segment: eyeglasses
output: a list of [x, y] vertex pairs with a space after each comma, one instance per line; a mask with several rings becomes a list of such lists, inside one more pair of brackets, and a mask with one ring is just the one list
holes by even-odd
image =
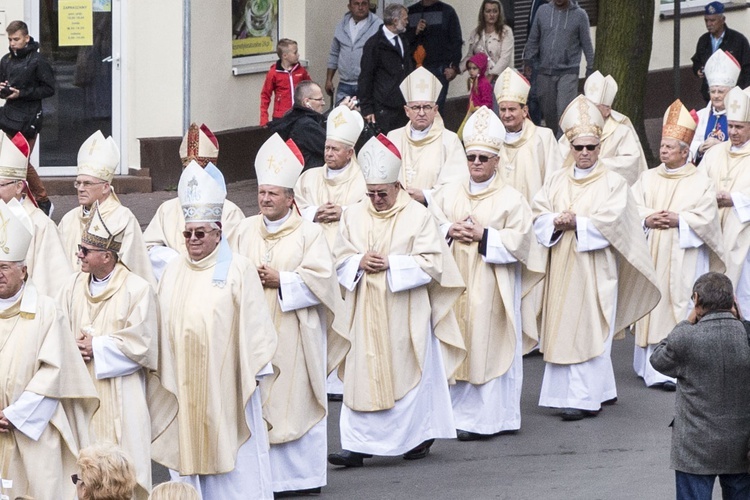
[[389, 193], [386, 191], [378, 191], [376, 192], [366, 192], [366, 195], [371, 199], [375, 198], [376, 197], [380, 199], [383, 199], [387, 197]]
[[14, 181], [10, 181], [5, 183], [0, 184], [0, 188], [3, 187], [9, 186], [10, 185], [15, 184], [20, 181], [15, 180]]
[[185, 239], [189, 239], [194, 235], [196, 239], [200, 240], [204, 238], [206, 234], [216, 231], [218, 230], [216, 229], [212, 229], [207, 231], [205, 230], [194, 230], [190, 231], [186, 230], [182, 232], [183, 235]]
[[75, 473], [71, 475], [71, 479], [74, 485], [76, 485], [80, 482], [82, 484], [84, 484], [82, 479], [79, 477], [77, 473]]
[[473, 163], [478, 159], [480, 163], [485, 163], [492, 159], [497, 158], [497, 155], [492, 156], [469, 154], [470, 155], [466, 155], [467, 161], [471, 163]]
[[106, 184], [108, 182], [104, 181], [100, 182], [84, 181], [74, 181], [73, 185], [74, 185], [75, 188], [83, 187], [81, 188], [87, 189], [94, 185]]
[[426, 113], [431, 111], [437, 106], [429, 105], [414, 105], [410, 106], [407, 106], [407, 108], [414, 112], [418, 113], [422, 111]]
[[587, 151], [593, 151], [599, 147], [599, 143], [595, 145], [574, 145], [572, 146], [575, 150], [579, 152], [583, 151], [584, 147]]
[[77, 246], [78, 250], [78, 254], [79, 253], [84, 257], [85, 257], [91, 252], [107, 252], [110, 250], [98, 249], [94, 249], [81, 246], [83, 245], [79, 245]]

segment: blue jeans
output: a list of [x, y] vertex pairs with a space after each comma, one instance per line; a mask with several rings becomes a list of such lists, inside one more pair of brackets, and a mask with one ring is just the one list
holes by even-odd
[[[693, 474], [679, 471], [675, 471], [676, 497], [677, 500], [711, 500], [714, 483], [717, 475], [705, 475]], [[744, 473], [742, 474], [719, 474], [718, 476], [722, 491], [722, 496], [723, 500], [744, 500], [750, 498], [750, 474]]]
[[349, 96], [352, 97], [357, 95], [358, 85], [354, 84], [348, 84], [339, 82], [336, 91], [334, 105], [337, 106], [345, 97]]

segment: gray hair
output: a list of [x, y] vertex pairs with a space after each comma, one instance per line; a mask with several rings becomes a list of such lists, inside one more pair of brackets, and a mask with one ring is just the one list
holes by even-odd
[[221, 227], [217, 222], [211, 222], [209, 225], [210, 228], [214, 230], [219, 230], [220, 232], [222, 228]]
[[311, 80], [306, 80], [301, 82], [295, 87], [294, 94], [294, 104], [302, 105], [303, 100], [310, 97], [313, 93], [313, 87], [320, 87], [318, 84]]
[[401, 13], [408, 10], [405, 6], [401, 4], [391, 3], [386, 6], [384, 10], [383, 17], [383, 21], [386, 26], [394, 26], [399, 20]]
[[734, 303], [734, 295], [732, 282], [727, 276], [721, 273], [713, 272], [709, 272], [700, 276], [696, 281], [693, 287], [693, 293], [696, 294], [696, 305], [700, 306], [707, 312], [722, 310], [730, 311]]
[[689, 149], [690, 146], [685, 142], [681, 140], [678, 140], [678, 142], [680, 149], [681, 152], [687, 149]]

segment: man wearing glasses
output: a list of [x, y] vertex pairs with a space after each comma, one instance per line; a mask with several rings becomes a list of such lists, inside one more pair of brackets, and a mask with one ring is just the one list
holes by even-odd
[[660, 295], [636, 206], [626, 180], [598, 161], [603, 118], [596, 106], [583, 96], [578, 96], [566, 109], [560, 124], [570, 142], [575, 164], [551, 174], [533, 201], [534, 229], [539, 243], [548, 248], [545, 292], [543, 300], [540, 348], [546, 362], [539, 405], [563, 409], [560, 415], [566, 422], [598, 416], [603, 404], [613, 404], [618, 396], [610, 354], [613, 336], [648, 313], [659, 302]]
[[[160, 340], [157, 297], [154, 289], [147, 281], [131, 272], [118, 259], [123, 232], [112, 234], [103, 219], [95, 202], [92, 208], [93, 214], [83, 233], [78, 249], [81, 271], [70, 277], [58, 296], [58, 304], [62, 310], [65, 321], [77, 342], [78, 348], [102, 403], [92, 419], [91, 428], [98, 442], [113, 443], [125, 450], [132, 460], [137, 480], [136, 499], [147, 498], [151, 488], [151, 445], [152, 431], [158, 435], [176, 415], [177, 408], [175, 394], [165, 391], [156, 372], [159, 366], [159, 345], [168, 346], [168, 339]], [[150, 415], [148, 394], [156, 395], [165, 400], [160, 403], [165, 406], [167, 397], [172, 403], [168, 412]], [[165, 371], [160, 376], [172, 377], [172, 373]], [[162, 356], [171, 354], [167, 347]], [[170, 381], [166, 384], [174, 389], [174, 383]]]
[[403, 162], [399, 180], [410, 196], [417, 201], [425, 205], [429, 205], [431, 194], [437, 187], [456, 180], [462, 180], [467, 177], [463, 145], [456, 134], [446, 129], [436, 103], [442, 87], [440, 81], [429, 71], [421, 66], [411, 73], [400, 85], [400, 89], [406, 103], [404, 109], [409, 119], [407, 126], [388, 132], [388, 139], [395, 144], [401, 154]]
[[156, 283], [140, 225], [133, 213], [121, 204], [112, 187], [111, 183], [120, 160], [119, 149], [111, 137], [105, 138], [101, 131], [97, 131], [88, 138], [79, 149], [77, 175], [74, 185], [77, 191], [79, 206], [64, 215], [58, 227], [66, 254], [70, 260], [74, 270], [79, 270], [77, 248], [80, 243], [83, 232], [93, 214], [92, 207], [97, 201], [102, 218], [113, 233], [123, 232], [122, 243], [118, 258], [127, 268], [153, 285]]
[[401, 160], [394, 145], [381, 135], [369, 140], [359, 153], [358, 158], [367, 186], [369, 201], [352, 206], [344, 213], [334, 253], [339, 281], [346, 290], [345, 301], [351, 324], [348, 332], [351, 348], [344, 362], [344, 404], [341, 410], [340, 426], [342, 451], [329, 455], [328, 460], [333, 466], [361, 467], [365, 459], [373, 455], [398, 456], [411, 460], [426, 458], [435, 438], [455, 438], [456, 434], [446, 376], [451, 377], [467, 352], [452, 307], [464, 290], [463, 280], [432, 216], [427, 209], [412, 199], [398, 182]]
[[705, 172], [689, 161], [689, 146], [696, 129], [696, 121], [678, 99], [666, 110], [659, 153], [662, 164], [653, 169], [643, 172], [632, 188], [655, 268], [662, 299], [657, 306], [635, 326], [634, 369], [648, 387], [659, 387], [667, 391], [676, 391], [675, 378], [663, 374], [654, 369], [649, 360], [656, 347], [678, 323], [686, 319], [692, 308], [692, 285], [698, 277], [709, 271], [720, 272], [725, 271], [723, 238], [715, 185]]
[[[195, 162], [191, 162], [183, 171], [178, 187], [178, 194], [184, 212], [187, 255], [176, 258], [167, 267], [160, 281], [158, 292], [164, 333], [170, 341], [162, 349], [169, 348], [174, 361], [170, 367], [161, 361], [171, 357], [163, 354], [160, 360], [160, 371], [171, 370], [176, 381], [175, 392], [180, 405], [177, 417], [152, 444], [153, 459], [169, 468], [172, 480], [186, 482], [195, 487], [203, 498], [273, 498], [268, 436], [262, 414], [260, 392], [257, 388], [257, 378], [274, 374], [270, 364], [277, 345], [277, 339], [257, 270], [248, 259], [232, 252], [222, 233], [221, 220], [226, 190]], [[156, 409], [160, 412], [168, 409], [160, 404]]]

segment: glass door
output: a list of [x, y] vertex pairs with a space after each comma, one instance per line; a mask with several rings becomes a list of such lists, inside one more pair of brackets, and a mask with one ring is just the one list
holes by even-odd
[[40, 176], [75, 175], [78, 149], [83, 142], [98, 129], [106, 136], [112, 135], [119, 147], [121, 143], [120, 132], [119, 85], [121, 71], [119, 29], [120, 0], [92, 0], [92, 45], [82, 46], [66, 46], [60, 44], [58, 0], [31, 0], [32, 18], [31, 33], [40, 43], [40, 51], [52, 66], [56, 79], [56, 94], [43, 101], [44, 122], [31, 163], [40, 166]]

